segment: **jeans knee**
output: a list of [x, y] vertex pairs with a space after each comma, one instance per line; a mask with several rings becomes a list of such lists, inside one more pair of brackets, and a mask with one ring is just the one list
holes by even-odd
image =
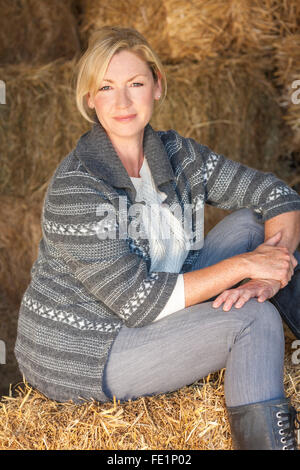
[[244, 208], [236, 210], [227, 216], [230, 221], [235, 224], [245, 226], [245, 225], [249, 226], [249, 225], [257, 227], [258, 229], [262, 229], [264, 228], [264, 224], [260, 222], [259, 221], [256, 217], [252, 209]]
[[238, 227], [247, 229], [247, 231], [250, 229], [255, 229], [257, 233], [264, 233], [264, 224], [258, 221], [253, 211], [253, 210], [247, 208], [243, 208], [235, 211], [230, 214], [223, 219], [224, 222], [228, 223], [231, 228], [236, 230]]
[[257, 327], [264, 331], [278, 333], [279, 335], [283, 335], [283, 326], [281, 317], [277, 309], [272, 303], [267, 300], [259, 303], [257, 299], [251, 299], [247, 302], [249, 309], [247, 313], [250, 317], [250, 321], [256, 323]]

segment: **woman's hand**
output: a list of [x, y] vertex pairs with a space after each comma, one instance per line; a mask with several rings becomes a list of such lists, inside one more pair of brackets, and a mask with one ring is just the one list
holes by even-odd
[[256, 297], [259, 302], [263, 302], [269, 298], [273, 297], [280, 289], [281, 287], [280, 281], [271, 279], [254, 279], [256, 280], [251, 280], [240, 286], [236, 288], [226, 290], [217, 297], [213, 302], [212, 306], [216, 308], [220, 307], [224, 302], [223, 311], [229, 311], [234, 303], [236, 308], [240, 308], [251, 298]]
[[261, 279], [276, 280], [280, 282], [281, 288], [285, 287], [291, 279], [293, 275], [295, 267], [298, 263], [293, 254], [289, 252], [288, 248], [275, 245], [280, 241], [281, 236], [281, 232], [277, 232], [277, 233], [261, 244], [257, 248], [251, 252], [245, 253], [244, 255], [248, 265], [248, 273], [247, 277], [258, 280]]

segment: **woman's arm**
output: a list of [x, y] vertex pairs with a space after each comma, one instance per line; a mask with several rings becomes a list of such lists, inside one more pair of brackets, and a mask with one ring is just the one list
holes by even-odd
[[289, 281], [293, 273], [293, 262], [287, 248], [276, 246], [280, 239], [280, 231], [251, 252], [240, 254], [222, 261], [206, 268], [189, 272], [183, 274], [184, 278], [185, 302], [186, 307], [205, 301], [225, 291], [243, 280], [247, 278], [258, 280], [262, 279], [279, 281], [283, 288]]
[[184, 281], [185, 303], [185, 308], [195, 304], [203, 302], [238, 283], [248, 276], [247, 261], [245, 255], [236, 255], [236, 256], [226, 259], [214, 265], [202, 269], [189, 272], [183, 274]]
[[288, 248], [291, 254], [295, 252], [300, 242], [300, 210], [297, 210], [280, 214], [270, 219], [265, 222], [265, 240], [273, 236], [276, 232], [281, 231], [283, 235], [277, 245]]

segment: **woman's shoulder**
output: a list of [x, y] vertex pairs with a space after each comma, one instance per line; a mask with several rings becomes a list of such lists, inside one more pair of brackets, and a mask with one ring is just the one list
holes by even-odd
[[200, 142], [192, 137], [188, 137], [183, 135], [175, 129], [170, 129], [168, 130], [160, 130], [156, 131], [163, 143], [169, 156], [173, 157], [172, 156], [177, 153], [188, 156], [192, 153], [195, 156], [206, 157], [211, 154], [215, 154], [215, 152], [206, 145]]

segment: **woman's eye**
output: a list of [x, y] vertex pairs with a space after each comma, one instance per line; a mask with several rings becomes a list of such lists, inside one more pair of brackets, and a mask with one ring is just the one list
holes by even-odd
[[[99, 87], [99, 91], [107, 91], [110, 87], [111, 89], [111, 87], [107, 85], [105, 86], [104, 86], [100, 88]], [[135, 87], [143, 86], [143, 83], [137, 82], [135, 82], [131, 84]]]

